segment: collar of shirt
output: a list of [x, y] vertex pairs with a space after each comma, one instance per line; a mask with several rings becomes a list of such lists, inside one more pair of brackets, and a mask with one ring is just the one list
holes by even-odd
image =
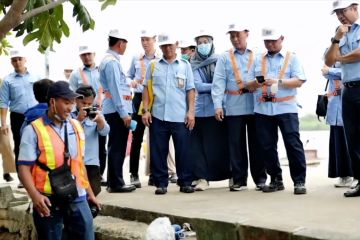
[[120, 61], [120, 54], [119, 54], [116, 52], [110, 49], [108, 49], [107, 52], [108, 53], [112, 55], [118, 60]]
[[244, 53], [242, 53], [237, 49], [235, 49], [234, 53], [237, 53], [241, 55], [245, 54], [245, 53], [252, 52], [252, 50], [247, 48], [246, 48], [244, 52]]
[[[181, 58], [177, 56], [173, 62], [171, 64], [174, 63], [179, 63], [180, 60], [181, 62]], [[160, 63], [162, 61], [168, 64], [170, 64], [166, 59], [164, 59], [163, 55], [159, 61]]]
[[[50, 125], [50, 124], [54, 126], [58, 126], [48, 117], [48, 111], [46, 111], [46, 113], [42, 116], [44, 121], [45, 126], [46, 125]], [[66, 124], [68, 121], [69, 120], [65, 120], [64, 123]]]
[[21, 74], [15, 71], [13, 72], [13, 76], [16, 77], [22, 77], [26, 75], [29, 75], [30, 74], [28, 70], [25, 70], [27, 71], [23, 74]]
[[95, 65], [94, 67], [86, 67], [84, 64], [82, 68], [84, 70], [92, 71], [93, 70], [98, 70], [98, 66]]
[[146, 53], [143, 53], [139, 56], [141, 56], [140, 59], [146, 58], [146, 59], [150, 60], [157, 59], [161, 58], [161, 55], [157, 52], [159, 51], [155, 51], [154, 55], [151, 57], [146, 55]]
[[280, 50], [281, 51], [273, 55], [269, 55], [267, 51], [266, 55], [269, 57], [274, 57], [278, 55], [281, 55], [284, 59], [288, 51], [283, 49], [283, 48]]

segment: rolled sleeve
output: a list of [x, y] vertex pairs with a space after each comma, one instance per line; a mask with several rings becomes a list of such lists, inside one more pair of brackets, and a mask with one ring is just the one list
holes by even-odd
[[226, 86], [226, 59], [224, 53], [218, 60], [215, 68], [212, 86], [211, 89], [211, 93], [214, 104], [214, 109], [222, 108], [223, 98], [224, 100], [224, 94]]
[[304, 81], [306, 81], [306, 77], [302, 66], [300, 63], [298, 58], [293, 54], [293, 58], [291, 62], [291, 78], [296, 77], [301, 80]]
[[99, 134], [99, 135], [103, 136], [107, 136], [109, 134], [110, 128], [110, 127], [106, 121], [105, 124], [105, 125], [101, 130], [97, 128], [97, 130]]
[[33, 129], [32, 125], [27, 125], [24, 129], [22, 134], [20, 146], [19, 157], [18, 165], [33, 165], [38, 157], [38, 143], [37, 136], [34, 129]]
[[187, 61], [187, 69], [186, 74], [187, 72], [187, 78], [186, 91], [188, 91], [196, 88], [195, 87], [195, 86], [193, 73], [191, 67], [191, 66]]
[[0, 108], [8, 109], [10, 101], [9, 98], [9, 83], [5, 80], [4, 80], [1, 85], [0, 88]]

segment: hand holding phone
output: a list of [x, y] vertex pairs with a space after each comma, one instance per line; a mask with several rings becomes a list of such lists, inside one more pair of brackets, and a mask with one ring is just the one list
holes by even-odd
[[265, 80], [264, 76], [256, 76], [256, 78], [257, 82], [261, 84], [265, 82]]

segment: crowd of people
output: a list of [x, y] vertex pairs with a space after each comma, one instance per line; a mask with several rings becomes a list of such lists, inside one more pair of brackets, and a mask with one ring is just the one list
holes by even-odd
[[[1, 132], [1, 150], [5, 181], [12, 181], [11, 172], [17, 171], [20, 181], [19, 187], [25, 187], [33, 202], [33, 216], [39, 239], [61, 239], [62, 234], [74, 236], [80, 239], [93, 239], [92, 210], [102, 207], [96, 198], [104, 184], [108, 193], [122, 193], [131, 192], [142, 186], [139, 177], [139, 160], [144, 134], [148, 127], [147, 142], [148, 146], [147, 171], [149, 178], [148, 184], [156, 187], [155, 194], [160, 195], [166, 194], [169, 182], [177, 183], [180, 192], [187, 193], [207, 190], [209, 182], [229, 179], [229, 191], [242, 191], [247, 189], [249, 168], [256, 190], [266, 193], [285, 190], [277, 147], [279, 130], [284, 141], [295, 195], [306, 194], [306, 163], [303, 144], [300, 139], [297, 96], [297, 89], [307, 81], [301, 64], [295, 53], [283, 48], [284, 35], [277, 29], [263, 28], [262, 36], [266, 50], [262, 54], [249, 49], [247, 39], [252, 30], [235, 22], [226, 29], [232, 48], [219, 55], [215, 54], [215, 40], [210, 32], [202, 30], [193, 37], [194, 41], [180, 42], [168, 33], [157, 34], [145, 29], [138, 36], [144, 52], [134, 56], [128, 71], [122, 68], [121, 56], [125, 54], [129, 36], [118, 29], [112, 29], [108, 35], [108, 48], [99, 65], [95, 65], [95, 51], [88, 45], [79, 46], [79, 56], [84, 66], [74, 70], [65, 69], [67, 81], [41, 80], [26, 67], [26, 55], [21, 50], [11, 49], [10, 58], [14, 71], [4, 78], [0, 88]], [[345, 197], [360, 196], [360, 173], [359, 104], [360, 74], [359, 40], [360, 32], [358, 6], [356, 2], [338, 0], [333, 3], [333, 11], [341, 23], [325, 53], [325, 65], [321, 70], [324, 77], [329, 81], [327, 122], [330, 126], [329, 157], [329, 178], [340, 178], [335, 187], [353, 187], [344, 193]], [[130, 183], [124, 182], [123, 169], [130, 130], [132, 134], [129, 165]], [[14, 142], [14, 156], [10, 150], [8, 112], [10, 112], [10, 124]]]

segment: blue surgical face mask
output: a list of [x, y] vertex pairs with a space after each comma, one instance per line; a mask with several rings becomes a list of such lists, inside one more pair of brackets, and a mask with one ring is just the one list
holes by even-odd
[[189, 61], [190, 57], [190, 56], [186, 54], [183, 54], [181, 55], [182, 59]]
[[204, 56], [208, 56], [211, 50], [211, 45], [212, 47], [211, 43], [205, 43], [207, 44], [202, 44], [197, 46], [197, 49], [200, 54]]

